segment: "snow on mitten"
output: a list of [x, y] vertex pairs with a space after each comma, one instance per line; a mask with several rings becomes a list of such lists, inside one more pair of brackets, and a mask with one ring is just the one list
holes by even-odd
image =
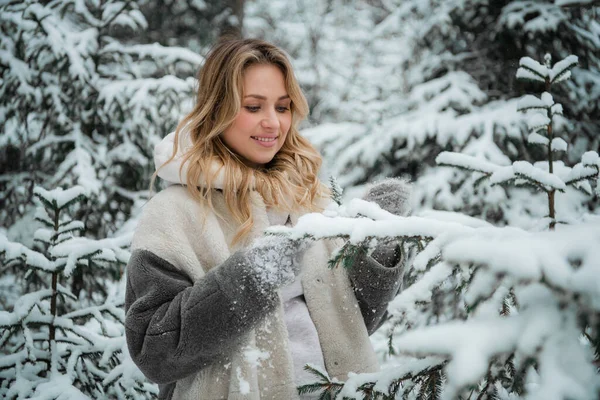
[[262, 237], [256, 240], [246, 253], [246, 258], [253, 268], [256, 277], [260, 283], [266, 287], [277, 288], [284, 286], [294, 281], [300, 270], [301, 261], [305, 251], [309, 246], [311, 242], [304, 240], [293, 240], [286, 237], [274, 235]]
[[383, 209], [393, 214], [401, 216], [406, 216], [410, 211], [410, 204], [411, 186], [408, 181], [396, 178], [387, 178], [370, 186], [366, 194], [363, 198], [364, 200], [376, 203]]
[[[410, 211], [410, 206], [411, 186], [408, 181], [396, 178], [388, 178], [374, 184], [369, 187], [367, 192], [363, 199], [377, 204], [383, 209], [393, 214], [401, 216], [406, 216]], [[382, 265], [388, 267], [394, 267], [403, 259], [402, 250], [398, 243], [393, 242], [391, 243], [383, 243], [377, 246], [373, 251], [371, 256]]]

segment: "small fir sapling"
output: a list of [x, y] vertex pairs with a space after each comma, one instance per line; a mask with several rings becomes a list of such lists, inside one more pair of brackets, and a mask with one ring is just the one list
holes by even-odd
[[556, 214], [555, 195], [557, 191], [564, 192], [569, 185], [589, 195], [593, 194], [592, 184], [596, 185], [599, 169], [598, 155], [594, 150], [584, 153], [580, 162], [571, 168], [557, 162], [554, 153], [567, 151], [567, 141], [557, 135], [556, 129], [557, 121], [563, 113], [563, 105], [555, 103], [551, 93], [552, 85], [565, 81], [571, 77], [571, 70], [578, 64], [577, 56], [571, 55], [553, 65], [551, 63], [551, 56], [547, 54], [543, 65], [528, 57], [522, 57], [516, 76], [520, 79], [543, 83], [545, 91], [540, 96], [526, 95], [518, 102], [518, 110], [530, 114], [527, 123], [530, 132], [527, 141], [530, 145], [544, 146], [547, 160], [533, 164], [526, 161], [515, 161], [509, 166], [500, 166], [488, 161], [463, 154], [451, 152], [441, 152], [436, 159], [438, 165], [455, 167], [468, 170], [481, 175], [481, 180], [488, 178], [492, 185], [503, 185], [512, 184], [522, 186], [529, 186], [546, 193], [548, 200], [548, 228], [553, 230], [558, 220]]
[[127, 358], [123, 326], [124, 318], [122, 290], [105, 278], [106, 293], [91, 293], [88, 299], [79, 298], [71, 292], [69, 283], [75, 271], [80, 270], [84, 276], [106, 276], [106, 270], [119, 270], [127, 261], [129, 254], [122, 248], [129, 244], [129, 238], [120, 238], [96, 240], [78, 236], [86, 230], [82, 222], [72, 218], [71, 209], [87, 198], [84, 187], [77, 186], [67, 190], [55, 189], [49, 192], [38, 186], [33, 191], [39, 203], [35, 219], [43, 226], [36, 231], [33, 249], [8, 240], [5, 236], [0, 236], [0, 258], [2, 270], [17, 269], [26, 271], [18, 283], [24, 284], [28, 279], [29, 290], [18, 299], [10, 311], [0, 311], [0, 395], [7, 399], [27, 398], [54, 399], [60, 398], [121, 399], [129, 398], [142, 399], [156, 393], [156, 387], [148, 383]]

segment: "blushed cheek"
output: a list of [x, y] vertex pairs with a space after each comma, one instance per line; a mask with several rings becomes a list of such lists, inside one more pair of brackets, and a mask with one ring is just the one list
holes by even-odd
[[234, 125], [237, 129], [236, 130], [246, 133], [248, 131], [253, 129], [256, 124], [256, 117], [248, 113], [240, 112], [235, 120]]
[[291, 126], [291, 118], [286, 118], [280, 122], [280, 127], [281, 131], [287, 135]]
[[285, 121], [280, 121], [280, 129], [282, 133], [282, 139], [279, 148], [283, 147], [283, 144], [287, 138], [291, 125], [291, 120], [283, 120]]

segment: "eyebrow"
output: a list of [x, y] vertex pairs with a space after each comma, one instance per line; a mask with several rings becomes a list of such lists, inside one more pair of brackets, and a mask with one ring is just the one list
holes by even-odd
[[[268, 99], [264, 96], [256, 94], [250, 94], [243, 97], [245, 98], [250, 97], [259, 99], [264, 100]], [[285, 95], [278, 98], [278, 100], [280, 100], [289, 99], [290, 97], [289, 95]]]

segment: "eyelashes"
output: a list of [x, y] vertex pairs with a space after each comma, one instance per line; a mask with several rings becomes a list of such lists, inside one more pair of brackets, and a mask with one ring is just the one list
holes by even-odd
[[[255, 113], [261, 110], [261, 106], [244, 106], [245, 109], [251, 113]], [[275, 108], [277, 112], [283, 113], [290, 110], [291, 107], [287, 106], [278, 106], [276, 107]]]

